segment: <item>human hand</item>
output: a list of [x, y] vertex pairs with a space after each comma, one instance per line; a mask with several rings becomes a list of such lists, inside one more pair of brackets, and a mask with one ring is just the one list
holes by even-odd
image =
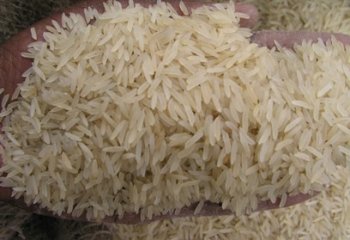
[[[0, 65], [4, 71], [0, 73], [0, 86], [5, 88], [6, 92], [11, 93], [15, 88], [17, 83], [22, 82], [21, 74], [30, 66], [31, 62], [20, 57], [20, 52], [24, 51], [31, 40], [29, 29], [19, 34], [4, 44], [0, 51], [1, 51], [3, 57]], [[219, 204], [206, 203], [202, 211], [197, 215], [208, 216], [214, 216], [227, 214], [231, 214], [231, 212], [227, 210], [223, 210]], [[247, 13], [253, 20], [242, 22], [243, 26], [251, 27], [255, 23], [257, 18], [256, 11], [252, 8], [246, 5], [237, 5], [237, 11], [241, 11]], [[68, 12], [81, 12], [84, 7], [91, 6], [101, 9], [102, 5], [101, 1], [87, 1], [89, 2], [84, 2], [77, 5], [68, 10]], [[105, 219], [108, 221], [130, 223], [135, 223], [139, 220], [139, 216], [135, 214], [127, 214], [123, 219], [111, 218]], [[289, 197], [287, 201], [286, 206], [301, 202], [309, 198], [311, 196], [299, 194], [301, 195]], [[35, 25], [39, 38], [45, 29], [44, 27], [50, 24], [50, 19], [45, 19]], [[276, 208], [279, 206], [279, 202], [273, 203], [266, 201], [259, 204], [258, 210], [262, 210]], [[193, 205], [182, 210], [179, 216], [192, 216], [196, 205]], [[3, 198], [12, 201], [10, 189], [3, 189]], [[37, 208], [36, 206], [32, 206], [31, 209], [43, 214], [48, 213], [42, 209]], [[279, 41], [278, 37], [273, 35], [264, 35], [270, 41], [275, 38], [275, 40]], [[190, 7], [195, 7], [201, 4], [198, 2], [191, 2], [187, 4]], [[260, 43], [258, 39], [262, 40], [264, 38], [254, 35], [253, 41]], [[164, 216], [156, 217], [152, 220], [163, 218], [170, 218], [175, 216], [165, 215]], [[59, 20], [61, 14], [56, 14], [52, 18]], [[261, 42], [264, 45], [269, 46], [270, 42], [267, 43]], [[16, 204], [21, 204], [20, 201], [16, 201]], [[68, 215], [64, 215], [64, 217], [69, 217]], [[179, 5], [175, 2], [175, 6]], [[143, 4], [150, 4], [149, 2]]]
[[[5, 89], [5, 93], [12, 93], [15, 89], [18, 83], [22, 82], [24, 79], [22, 76], [23, 72], [31, 66], [31, 60], [21, 56], [21, 53], [26, 51], [28, 44], [32, 42], [30, 28], [28, 28], [15, 35], [0, 46], [0, 87]], [[90, 7], [96, 8], [99, 12], [103, 10], [103, 0], [89, 0], [85, 1], [82, 1], [61, 12], [55, 13], [49, 17], [42, 20], [36, 23], [32, 26], [36, 29], [38, 40], [43, 39], [42, 35], [46, 30], [46, 26], [51, 24], [51, 20], [61, 21], [62, 13], [74, 13], [83, 14], [85, 8]], [[236, 11], [248, 14], [249, 19], [242, 19], [241, 26], [251, 28], [258, 22], [258, 14], [256, 9], [252, 5], [240, 3], [236, 3]], [[204, 4], [200, 0], [194, 1], [192, 0], [185, 2], [189, 9], [198, 7]], [[170, 1], [175, 9], [180, 12], [179, 5], [179, 0]], [[151, 0], [143, 0], [139, 2], [144, 6], [148, 6], [155, 2]], [[120, 0], [123, 6], [128, 6], [128, 0]]]

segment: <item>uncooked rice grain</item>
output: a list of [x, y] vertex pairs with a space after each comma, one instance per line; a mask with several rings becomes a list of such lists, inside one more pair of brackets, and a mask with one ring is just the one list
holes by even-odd
[[[333, 170], [331, 185], [325, 192], [310, 200], [292, 207], [255, 213], [248, 216], [235, 217], [237, 216], [217, 217], [187, 218], [159, 221], [146, 225], [127, 226], [123, 225], [109, 225], [103, 225], [96, 229], [96, 224], [90, 224], [78, 229], [84, 229], [83, 233], [79, 239], [97, 239], [108, 230], [104, 236], [116, 239], [211, 239], [331, 239], [350, 239], [349, 211], [350, 207], [348, 178], [350, 170], [339, 166]], [[280, 29], [285, 29], [288, 23], [291, 30], [300, 28], [312, 30], [317, 30], [316, 26], [322, 31], [345, 32], [349, 29], [348, 0], [336, 0], [332, 1], [324, 0], [315, 1], [311, 0], [300, 1], [296, 0], [271, 0], [267, 1], [253, 0], [263, 14], [262, 21], [264, 26], [273, 25]], [[321, 22], [316, 19], [324, 19], [327, 14], [331, 14], [328, 22]], [[306, 21], [300, 22], [301, 17], [295, 18], [295, 16], [305, 16]], [[274, 21], [281, 16], [287, 21]], [[76, 239], [76, 232], [71, 233], [71, 239]], [[313, 112], [318, 112], [316, 106]], [[338, 17], [331, 17], [335, 13]], [[226, 234], [219, 234], [226, 231]]]
[[31, 27], [30, 30], [32, 39], [35, 40], [37, 40], [37, 36], [36, 29], [33, 27]]
[[[270, 200], [274, 202], [281, 196], [281, 207], [285, 204], [287, 195], [319, 191], [332, 183], [326, 166], [342, 167], [348, 164], [344, 152], [349, 141], [349, 113], [347, 71], [338, 67], [340, 62], [347, 67], [350, 49], [333, 40], [326, 43], [305, 42], [291, 51], [280, 47], [270, 50], [249, 42], [250, 30], [239, 27], [239, 19], [244, 15], [235, 13], [233, 3], [193, 9], [190, 17], [178, 15], [169, 4], [163, 3], [147, 8], [132, 4], [124, 10], [118, 2], [109, 2], [101, 14], [94, 13], [95, 22], [89, 25], [91, 9], [85, 18], [76, 14], [62, 15], [62, 27], [54, 22], [45, 42], [31, 44], [25, 56], [33, 59], [33, 67], [26, 73], [25, 82], [20, 86], [20, 95], [11, 114], [5, 117], [2, 127], [6, 137], [2, 138], [4, 166], [1, 171], [8, 174], [8, 179], [1, 184], [13, 188], [17, 197], [23, 195], [28, 204], [36, 201], [58, 214], [68, 210], [75, 216], [86, 213], [87, 218], [101, 219], [116, 214], [120, 217], [129, 212], [139, 212], [142, 219], [179, 209], [193, 203], [199, 203], [194, 213], [198, 214], [206, 201], [220, 203], [238, 215], [256, 210], [257, 200]], [[341, 103], [341, 115], [335, 113], [332, 107]], [[299, 132], [307, 131], [302, 139], [297, 140]], [[309, 161], [295, 161], [296, 155]], [[26, 154], [20, 155], [13, 155], [20, 150]], [[328, 55], [338, 61], [329, 61]], [[30, 167], [31, 171], [21, 170]], [[7, 101], [4, 96], [2, 105]]]

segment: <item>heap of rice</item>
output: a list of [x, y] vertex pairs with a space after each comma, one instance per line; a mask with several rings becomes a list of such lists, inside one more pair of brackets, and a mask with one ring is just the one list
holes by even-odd
[[339, 32], [347, 34], [350, 34], [350, 4], [348, 0], [316, 0], [318, 1], [310, 0], [268, 0], [264, 1], [258, 0], [244, 0], [244, 2], [252, 3], [258, 8], [261, 18], [257, 27], [260, 29], [283, 30], [288, 30], [292, 31], [299, 30], [321, 31], [328, 32]]
[[[287, 208], [255, 213], [248, 216], [243, 216], [235, 218], [227, 217], [207, 218], [190, 218], [168, 221], [161, 221], [142, 226], [131, 226], [115, 225], [111, 231], [112, 239], [147, 239], [146, 235], [150, 235], [157, 239], [205, 239], [331, 239], [350, 239], [350, 197], [349, 168], [338, 166], [331, 179], [331, 186], [314, 198], [306, 202]], [[283, 30], [287, 29], [294, 30], [307, 29], [311, 31], [323, 31], [349, 33], [349, 2], [345, 0], [337, 0], [333, 1], [323, 0], [316, 1], [308, 0], [299, 1], [291, 0], [282, 1], [278, 0], [263, 1], [259, 0], [247, 1], [255, 4], [263, 15], [260, 28]], [[326, 17], [333, 14], [333, 17]], [[305, 21], [300, 21], [301, 17]], [[325, 17], [329, 20], [324, 21]]]
[[[117, 2], [105, 6], [106, 12], [100, 15], [93, 11], [86, 11], [86, 19], [79, 15], [64, 16], [61, 28], [56, 22], [44, 36], [46, 42], [34, 42], [23, 56], [33, 58], [33, 67], [24, 73], [26, 80], [13, 96], [21, 95], [17, 101], [11, 103], [2, 111], [4, 136], [1, 140], [3, 146], [4, 166], [1, 171], [8, 175], [2, 179], [2, 185], [12, 187], [16, 198], [23, 195], [28, 203], [37, 202], [60, 215], [64, 210], [76, 217], [86, 211], [88, 218], [100, 218], [117, 214], [122, 217], [125, 212], [141, 212], [141, 219], [199, 202], [196, 214], [205, 201], [218, 202], [238, 215], [254, 210], [259, 200], [282, 198], [281, 207], [285, 203], [287, 194], [306, 193], [314, 190], [318, 191], [331, 184], [331, 180], [338, 167], [344, 166], [348, 156], [349, 126], [348, 49], [336, 42], [325, 44], [305, 44], [292, 51], [282, 49], [270, 51], [249, 42], [250, 31], [238, 27], [240, 14], [235, 13], [232, 4], [219, 5], [214, 8], [203, 7], [194, 11], [190, 17], [179, 16], [169, 5], [159, 4], [148, 9], [136, 5], [123, 10]], [[93, 24], [87, 25], [91, 18], [97, 18]]]
[[[240, 239], [241, 233], [248, 239], [320, 239], [316, 234], [322, 231], [323, 239], [350, 239], [350, 234], [344, 231], [349, 227], [348, 221], [350, 202], [348, 197], [349, 189], [347, 184], [349, 171], [344, 168], [338, 168], [337, 178], [332, 178], [331, 186], [324, 192], [308, 202], [284, 209], [258, 213], [249, 216], [249, 220], [243, 216], [231, 221], [225, 217], [213, 218], [183, 218], [179, 221], [161, 221], [149, 225], [139, 226], [125, 226], [117, 225], [108, 233], [102, 225], [99, 230], [95, 223], [88, 226], [84, 223], [73, 223], [69, 221], [46, 218], [47, 222], [53, 222], [64, 236], [58, 235], [54, 238], [63, 240], [90, 239], [100, 239], [102, 235], [106, 239], [129, 239], [125, 236], [131, 236], [130, 232], [138, 232], [137, 235], [144, 236], [148, 233], [152, 234], [160, 239], [169, 239], [177, 229], [177, 236], [181, 235], [185, 226], [200, 226], [196, 230], [206, 231], [208, 234], [212, 231], [211, 239], [226, 239], [219, 235], [221, 229], [234, 230], [230, 235], [230, 239]], [[283, 12], [292, 11], [295, 16], [299, 15], [306, 16], [308, 20], [327, 15], [329, 11], [343, 13], [344, 7], [348, 4], [348, 0], [320, 0], [316, 2], [309, 0], [300, 1], [288, 0], [284, 1], [276, 0], [265, 1], [255, 0], [253, 2], [264, 15], [262, 26], [268, 26], [273, 19], [280, 17]], [[311, 25], [306, 26], [295, 18], [291, 18], [287, 21], [273, 23], [277, 29], [285, 29], [288, 24], [291, 30], [304, 29], [314, 30], [320, 23], [314, 22], [315, 26]], [[1, 217], [0, 221], [4, 227], [12, 232], [20, 222], [12, 219], [17, 219], [16, 214]], [[25, 226], [24, 234], [27, 239], [44, 239], [35, 231], [27, 232], [26, 229], [32, 225], [32, 219]], [[328, 31], [350, 33], [343, 29], [339, 29], [338, 18], [330, 18], [329, 23], [333, 26]], [[170, 234], [156, 235], [157, 227], [161, 227], [162, 231]], [[275, 218], [278, 225], [270, 225], [270, 218]], [[265, 229], [273, 229], [262, 234], [260, 230], [263, 225]], [[343, 23], [347, 21], [348, 16], [341, 14]], [[318, 3], [315, 8], [311, 8], [310, 2]], [[304, 237], [298, 237], [298, 233], [305, 232]], [[40, 0], [35, 6], [40, 10]], [[7, 239], [6, 232], [1, 238]], [[290, 219], [295, 219], [294, 223], [290, 224]], [[319, 30], [324, 31], [325, 25]], [[300, 8], [295, 10], [296, 4]], [[197, 234], [193, 230], [191, 234]], [[214, 230], [214, 226], [219, 227]]]
[[[232, 216], [220, 217], [195, 217], [183, 219], [176, 219], [159, 221], [148, 224], [135, 226], [116, 224], [110, 227], [111, 239], [120, 240], [118, 239], [128, 240], [173, 239], [225, 239], [236, 240], [245, 239], [249, 240], [266, 239], [335, 239], [344, 240], [349, 239], [350, 233], [350, 210], [349, 206], [350, 198], [350, 191], [349, 170], [345, 168], [337, 168], [336, 175], [333, 179], [335, 183], [326, 191], [322, 192], [320, 196], [305, 203], [296, 205], [288, 208], [253, 213], [248, 216], [244, 216], [236, 217]], [[88, 239], [99, 239], [92, 237]], [[77, 238], [83, 240], [85, 238]]]

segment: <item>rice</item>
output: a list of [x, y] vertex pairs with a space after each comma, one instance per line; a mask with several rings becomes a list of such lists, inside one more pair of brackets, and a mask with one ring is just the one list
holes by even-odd
[[338, 166], [331, 186], [317, 197], [306, 202], [291, 207], [253, 213], [245, 216], [196, 217], [157, 221], [152, 223], [135, 226], [116, 224], [109, 226], [109, 231], [113, 239], [222, 239], [309, 239], [348, 239], [349, 235], [349, 208], [347, 207], [349, 202], [349, 190], [348, 169]]
[[[198, 203], [195, 213], [199, 215], [205, 202], [218, 202], [238, 216], [256, 210], [257, 199], [275, 202], [281, 197], [280, 206], [285, 204], [289, 195], [319, 191], [331, 183], [326, 166], [342, 167], [346, 165], [346, 147], [349, 141], [348, 128], [348, 98], [347, 72], [337, 67], [340, 62], [347, 65], [349, 49], [334, 40], [326, 43], [304, 43], [294, 48], [295, 52], [280, 48], [270, 50], [249, 42], [250, 31], [239, 27], [239, 17], [233, 10], [233, 3], [195, 9], [190, 17], [180, 16], [167, 4], [161, 3], [146, 9], [136, 4], [123, 10], [118, 2], [105, 4], [105, 12], [95, 16], [96, 20], [92, 25], [87, 25], [91, 18], [73, 14], [62, 17], [62, 28], [54, 23], [50, 33], [55, 44], [41, 43], [31, 45], [28, 51], [33, 54], [33, 68], [29, 69], [12, 113], [5, 118], [3, 128], [6, 137], [1, 142], [5, 148], [3, 173], [11, 177], [2, 186], [12, 187], [18, 196], [23, 195], [27, 202], [38, 202], [58, 214], [68, 210], [77, 216], [85, 212], [87, 217], [100, 220], [107, 216], [126, 214], [132, 212], [140, 213], [141, 219], [180, 209], [193, 203]], [[332, 107], [341, 103], [342, 116], [335, 114]], [[26, 174], [18, 170], [28, 166], [33, 169]], [[329, 62], [328, 54], [339, 61]], [[299, 133], [304, 131], [303, 139], [298, 139]], [[326, 144], [331, 144], [333, 150], [329, 152]], [[20, 150], [26, 154], [20, 155], [13, 155]], [[296, 161], [296, 156], [309, 161]], [[269, 71], [264, 70], [268, 61]], [[46, 173], [48, 178], [38, 177]], [[143, 192], [144, 186], [152, 186]], [[333, 128], [335, 122], [341, 127]]]
[[339, 32], [347, 34], [350, 34], [350, 20], [349, 9], [350, 7], [348, 1], [344, 0], [337, 0], [333, 1], [323, 0], [316, 1], [310, 0], [302, 0], [304, 1], [294, 0], [283, 1], [277, 0], [269, 0], [268, 3], [257, 0], [246, 0], [243, 2], [248, 2], [257, 6], [261, 16], [258, 27], [260, 29], [285, 30], [295, 31], [296, 30], [307, 30], [321, 32]]
[[[157, 221], [151, 224], [131, 226], [116, 224], [99, 224], [93, 223], [89, 224], [78, 222], [60, 220], [54, 225], [62, 229], [61, 239], [98, 239], [102, 238], [111, 239], [239, 239], [349, 239], [350, 234], [348, 220], [349, 213], [348, 182], [349, 173], [342, 168], [337, 168], [333, 173], [331, 187], [327, 188], [324, 193], [309, 201], [292, 207], [271, 211], [267, 211], [237, 218], [236, 216], [220, 217], [183, 218], [170, 221]], [[287, 23], [290, 30], [299, 28], [315, 30], [315, 26], [319, 26], [321, 30], [326, 27], [334, 32], [348, 29], [347, 0], [326, 0], [312, 1], [298, 1], [290, 0], [286, 1], [274, 0], [265, 1], [253, 0], [263, 14], [263, 26], [273, 25], [279, 29], [285, 29]], [[32, 230], [35, 219], [31, 218], [25, 226], [23, 233], [28, 239], [37, 237], [38, 231]], [[13, 226], [5, 226], [1, 231], [16, 230], [20, 231], [17, 219]], [[325, 23], [313, 19], [323, 19], [330, 11], [329, 26], [321, 26]], [[273, 21], [283, 15], [286, 20]], [[305, 22], [299, 22], [299, 16], [304, 16]], [[26, 229], [29, 225], [31, 229], [29, 234]], [[43, 232], [39, 224], [39, 234]], [[335, 12], [338, 17], [331, 17]], [[319, 113], [315, 106], [314, 112]], [[3, 216], [8, 220], [9, 215]], [[306, 28], [304, 23], [309, 23]], [[335, 108], [339, 109], [339, 103]], [[342, 24], [344, 28], [339, 28]]]
[[36, 31], [34, 27], [32, 27], [31, 29], [30, 27], [31, 36], [33, 40], [37, 40], [37, 35]]

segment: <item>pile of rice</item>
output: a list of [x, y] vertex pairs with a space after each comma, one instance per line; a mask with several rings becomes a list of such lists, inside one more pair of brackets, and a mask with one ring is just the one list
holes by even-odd
[[[331, 180], [331, 186], [314, 198], [304, 203], [286, 208], [254, 213], [248, 216], [242, 216], [235, 218], [227, 217], [207, 218], [191, 218], [168, 221], [161, 221], [148, 225], [136, 226], [114, 225], [111, 230], [111, 239], [146, 239], [147, 233], [158, 239], [169, 239], [173, 238], [184, 239], [195, 239], [202, 235], [202, 239], [330, 239], [350, 239], [350, 195], [349, 168], [338, 166]], [[263, 17], [259, 28], [285, 30], [285, 29], [296, 30], [302, 29], [335, 32], [350, 33], [350, 18], [348, 14], [350, 9], [348, 0], [337, 0], [333, 1], [325, 0], [314, 1], [310, 0], [297, 1], [293, 0], [270, 0], [266, 1], [256, 0], [249, 1], [256, 5]], [[327, 18], [327, 23], [323, 20]], [[162, 232], [157, 231], [162, 228]], [[97, 239], [92, 237], [89, 239]]]
[[[250, 30], [238, 28], [239, 14], [235, 13], [232, 4], [219, 5], [212, 9], [205, 7], [193, 11], [191, 18], [180, 16], [165, 3], [148, 9], [137, 6], [122, 10], [117, 2], [106, 6], [106, 13], [99, 15], [92, 10], [86, 12], [86, 20], [78, 14], [63, 18], [63, 29], [55, 23], [44, 36], [46, 42], [32, 43], [25, 57], [33, 58], [33, 67], [25, 73], [26, 80], [14, 95], [21, 94], [17, 101], [11, 103], [2, 111], [4, 136], [1, 140], [3, 146], [4, 166], [1, 170], [9, 175], [1, 180], [5, 186], [13, 187], [16, 197], [23, 195], [28, 203], [37, 202], [59, 214], [65, 211], [77, 216], [86, 211], [87, 217], [100, 219], [107, 215], [141, 212], [141, 219], [198, 202], [197, 214], [205, 201], [218, 202], [238, 215], [255, 209], [258, 201], [268, 199], [274, 202], [281, 196], [281, 207], [285, 203], [287, 194], [305, 193], [322, 190], [331, 184], [338, 169], [344, 169], [350, 151], [347, 147], [349, 140], [348, 49], [336, 42], [312, 44], [307, 42], [293, 51], [282, 49], [270, 51], [249, 42]], [[223, 222], [218, 218], [204, 219], [209, 225], [221, 227], [218, 233], [227, 234], [232, 233], [215, 222], [232, 223], [234, 217], [228, 217]], [[203, 229], [194, 228], [190, 223], [190, 232], [182, 231], [183, 238], [204, 237]], [[91, 25], [85, 24], [94, 17], [98, 20]], [[119, 231], [127, 236], [138, 232]], [[174, 221], [154, 223], [168, 225]]]
[[318, 1], [310, 0], [264, 0], [266, 1], [258, 0], [244, 0], [244, 2], [250, 3], [256, 6], [259, 11], [260, 19], [257, 29], [284, 30], [294, 31], [297, 30], [305, 30], [325, 32], [339, 32], [347, 34], [350, 34], [350, 4], [348, 0], [316, 0]]

